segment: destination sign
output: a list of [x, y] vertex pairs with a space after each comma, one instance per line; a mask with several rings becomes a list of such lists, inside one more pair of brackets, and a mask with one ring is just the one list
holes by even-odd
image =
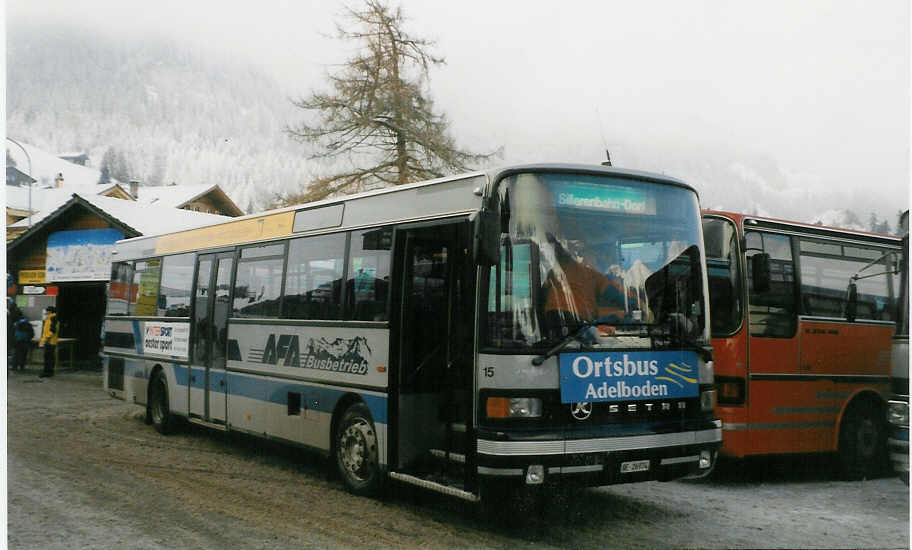
[[565, 403], [650, 400], [694, 397], [698, 395], [698, 360], [695, 352], [689, 351], [650, 351], [644, 352], [621, 351], [617, 352], [593, 352], [561, 354], [559, 358], [561, 401]]
[[612, 185], [601, 185], [580, 183], [558, 185], [554, 191], [556, 206], [560, 207], [645, 215], [655, 215], [656, 211], [655, 199], [642, 190], [631, 187]]

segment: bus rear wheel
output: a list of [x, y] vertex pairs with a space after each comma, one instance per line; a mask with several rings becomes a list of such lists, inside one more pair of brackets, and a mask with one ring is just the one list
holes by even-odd
[[153, 376], [149, 389], [149, 397], [147, 401], [147, 417], [158, 432], [162, 434], [168, 434], [173, 432], [176, 424], [176, 418], [170, 412], [167, 381], [160, 371]]
[[364, 496], [373, 496], [379, 493], [382, 486], [382, 475], [379, 465], [377, 435], [368, 409], [362, 402], [347, 408], [338, 425], [334, 440], [334, 454], [338, 471], [347, 489], [354, 494]]
[[838, 452], [841, 477], [847, 480], [859, 480], [872, 477], [882, 471], [886, 458], [886, 430], [883, 419], [883, 414], [877, 414], [878, 408], [868, 403], [860, 403], [848, 411], [840, 432], [839, 447]]

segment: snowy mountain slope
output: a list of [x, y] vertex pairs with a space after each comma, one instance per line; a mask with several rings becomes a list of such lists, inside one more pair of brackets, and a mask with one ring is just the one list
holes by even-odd
[[[96, 169], [109, 146], [125, 154], [133, 176], [146, 184], [219, 184], [243, 210], [260, 210], [273, 194], [305, 186], [311, 178], [301, 148], [282, 132], [298, 115], [276, 83], [253, 67], [214, 61], [170, 43], [148, 41], [120, 42], [75, 31], [56, 28], [53, 33], [41, 27], [9, 26], [7, 57], [7, 113], [8, 135], [48, 151], [85, 150]], [[8, 147], [14, 156], [16, 147]]]
[[[283, 91], [282, 86], [255, 66], [202, 53], [177, 44], [143, 37], [115, 40], [57, 26], [53, 28], [11, 23], [7, 28], [7, 134], [48, 151], [86, 151], [96, 169], [110, 146], [124, 153], [132, 167], [131, 174], [145, 184], [221, 185], [238, 206], [248, 212], [262, 210], [276, 193], [303, 191], [317, 168], [305, 159], [305, 149], [284, 134], [285, 126], [298, 122], [304, 114], [290, 104], [289, 95], [306, 94], [307, 90]], [[662, 172], [685, 180], [699, 190], [703, 206], [815, 223], [828, 211], [850, 209], [867, 226], [872, 212], [895, 227], [896, 213], [884, 205], [896, 204], [897, 211], [908, 201], [908, 196], [885, 198], [873, 192], [878, 182], [861, 182], [853, 189], [836, 190], [821, 175], [779, 165], [772, 152], [749, 153], [746, 144], [707, 144], [681, 138], [651, 136], [637, 142], [624, 135], [623, 145], [611, 151], [618, 167]], [[554, 150], [542, 150], [526, 163], [553, 157]], [[312, 83], [316, 89], [326, 84], [321, 81]]]

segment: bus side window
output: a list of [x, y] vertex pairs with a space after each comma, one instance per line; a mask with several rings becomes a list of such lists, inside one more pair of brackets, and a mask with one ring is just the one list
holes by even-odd
[[[790, 338], [794, 336], [797, 325], [797, 305], [795, 299], [795, 276], [790, 236], [757, 232], [747, 232], [746, 237], [746, 248], [749, 301], [750, 330], [752, 336], [778, 338]], [[764, 252], [770, 255], [770, 288], [766, 291], [755, 291], [753, 283], [752, 257], [760, 252]]]
[[139, 316], [156, 316], [158, 312], [158, 298], [160, 278], [161, 258], [154, 258], [143, 261], [137, 261], [135, 265], [131, 290], [133, 297], [128, 307], [128, 314]]
[[188, 317], [190, 313], [190, 308], [193, 273], [195, 262], [195, 252], [165, 257], [163, 261], [158, 315], [168, 317]]
[[846, 299], [846, 288], [851, 278], [872, 261], [881, 260], [861, 274], [871, 273], [875, 275], [857, 281], [858, 296], [856, 318], [871, 320], [893, 320], [893, 301], [889, 283], [890, 257], [881, 249], [850, 245], [805, 238], [800, 241], [803, 311], [806, 315], [840, 318], [845, 317]]
[[133, 262], [114, 262], [112, 265], [112, 272], [108, 292], [108, 298], [107, 315], [114, 316], [122, 316], [127, 315], [128, 309], [128, 305], [131, 295], [131, 287], [133, 276]]
[[386, 321], [390, 279], [390, 253], [392, 238], [392, 228], [382, 228], [370, 230], [353, 232], [351, 238], [348, 278], [345, 284], [346, 300], [346, 310], [345, 320]]
[[342, 300], [341, 291], [344, 263], [346, 235], [341, 233], [311, 237], [305, 237], [292, 240], [289, 246], [285, 288], [282, 305], [282, 318], [314, 320], [342, 320]]
[[242, 248], [235, 279], [232, 310], [235, 317], [275, 318], [279, 316], [279, 311], [285, 250], [285, 243], [246, 247]]

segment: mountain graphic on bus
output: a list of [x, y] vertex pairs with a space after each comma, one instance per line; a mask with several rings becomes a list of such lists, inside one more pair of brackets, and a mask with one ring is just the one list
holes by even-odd
[[337, 338], [330, 340], [326, 338], [310, 338], [301, 351], [300, 364], [301, 368], [308, 368], [355, 374], [366, 375], [372, 351], [365, 337], [358, 336], [353, 338]]

